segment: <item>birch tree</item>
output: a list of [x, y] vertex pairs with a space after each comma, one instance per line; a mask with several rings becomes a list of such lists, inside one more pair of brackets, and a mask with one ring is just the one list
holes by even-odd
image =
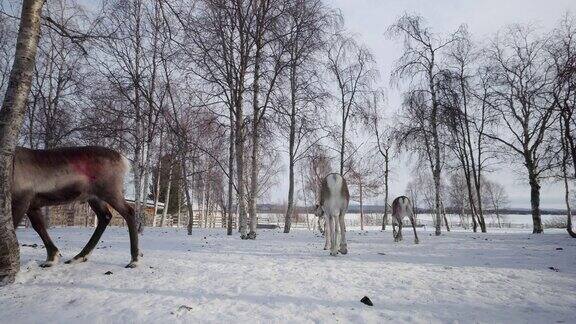
[[476, 69], [482, 51], [477, 50], [472, 42], [468, 33], [464, 28], [459, 39], [450, 46], [447, 54], [446, 67], [439, 77], [438, 85], [440, 96], [440, 102], [445, 112], [445, 121], [451, 132], [448, 145], [453, 152], [458, 162], [458, 167], [462, 169], [468, 195], [468, 202], [473, 222], [473, 229], [476, 233], [478, 224], [482, 232], [486, 232], [486, 226], [484, 218], [482, 202], [482, 176], [486, 164], [491, 157], [487, 152], [488, 141], [483, 131], [493, 124], [487, 111], [489, 107], [486, 103], [488, 94], [487, 87], [492, 80], [486, 78], [484, 69]]
[[384, 122], [386, 119], [384, 108], [385, 96], [383, 90], [376, 90], [366, 97], [365, 106], [366, 111], [364, 117], [364, 122], [368, 127], [370, 135], [374, 137], [373, 146], [377, 152], [381, 162], [383, 175], [384, 197], [384, 212], [382, 220], [381, 228], [384, 232], [387, 222], [389, 199], [390, 161], [393, 153], [392, 149], [393, 145], [393, 135], [390, 130], [392, 127]]
[[[285, 14], [285, 29], [290, 31], [286, 36], [278, 39], [286, 50], [288, 64], [280, 93], [274, 100], [277, 123], [283, 129], [282, 136], [287, 136], [288, 150], [288, 175], [289, 181], [287, 205], [284, 222], [284, 233], [290, 233], [291, 221], [294, 211], [295, 187], [295, 171], [296, 163], [306, 156], [306, 152], [317, 139], [313, 136], [319, 128], [317, 109], [321, 106], [325, 96], [321, 84], [321, 78], [318, 68], [320, 64], [316, 56], [323, 48], [327, 39], [327, 31], [337, 18], [334, 13], [330, 11], [318, 0], [308, 0], [304, 1], [293, 1]], [[290, 96], [283, 95], [284, 91]]]
[[[229, 218], [232, 214], [232, 192], [236, 190], [239, 213], [239, 226], [241, 238], [247, 239], [247, 220], [245, 182], [245, 160], [244, 156], [246, 123], [244, 110], [248, 86], [247, 79], [251, 62], [251, 52], [254, 44], [250, 33], [254, 22], [253, 8], [254, 2], [246, 0], [225, 1], [221, 0], [205, 0], [200, 2], [197, 15], [190, 17], [189, 27], [185, 28], [188, 43], [184, 49], [192, 64], [191, 72], [208, 84], [228, 111], [230, 131], [229, 169], [228, 173], [229, 181]], [[236, 186], [233, 182], [233, 171], [236, 171]], [[236, 170], [232, 170], [234, 161]]]
[[495, 214], [498, 226], [502, 228], [501, 210], [509, 206], [509, 198], [507, 193], [504, 187], [499, 183], [493, 181], [489, 181], [485, 179], [483, 179], [484, 184], [482, 187], [484, 191], [483, 197], [485, 197], [487, 206], [491, 209], [493, 214]]
[[553, 147], [548, 140], [549, 131], [554, 119], [554, 101], [550, 99], [551, 70], [546, 60], [545, 51], [549, 43], [545, 38], [539, 36], [527, 26], [514, 25], [506, 28], [504, 33], [498, 35], [493, 41], [488, 51], [489, 63], [489, 70], [494, 81], [491, 90], [494, 94], [490, 101], [491, 110], [500, 121], [502, 127], [486, 130], [485, 135], [499, 143], [505, 151], [512, 153], [508, 156], [517, 161], [521, 161], [525, 168], [527, 179], [530, 186], [530, 196], [533, 225], [533, 233], [543, 233], [543, 228], [541, 219], [540, 200], [541, 181], [550, 167], [549, 163]]
[[341, 33], [337, 33], [331, 38], [327, 56], [327, 68], [336, 85], [336, 91], [335, 98], [338, 109], [340, 128], [338, 133], [339, 141], [339, 147], [337, 151], [339, 155], [340, 163], [339, 171], [341, 175], [345, 175], [345, 163], [348, 157], [346, 154], [347, 131], [349, 127], [350, 119], [355, 115], [359, 115], [363, 107], [361, 104], [363, 96], [371, 90], [372, 84], [377, 75], [374, 65], [375, 61], [368, 48], [359, 44], [351, 37], [345, 36]]
[[256, 239], [257, 217], [256, 204], [257, 206], [259, 175], [259, 166], [261, 127], [271, 101], [271, 94], [275, 89], [279, 76], [287, 65], [285, 58], [285, 47], [278, 40], [285, 32], [282, 27], [284, 27], [279, 21], [286, 12], [285, 0], [264, 0], [262, 1], [255, 1], [254, 8], [255, 21], [252, 30], [252, 34], [254, 45], [254, 59], [252, 90], [252, 114], [251, 145], [252, 149], [250, 163], [250, 184], [248, 192], [248, 212], [250, 216], [250, 230], [246, 238], [251, 239]]
[[572, 15], [566, 14], [560, 21], [558, 25], [552, 33], [551, 44], [547, 49], [550, 62], [552, 62], [553, 76], [553, 82], [552, 95], [554, 96], [555, 108], [559, 113], [560, 117], [559, 131], [560, 131], [562, 154], [560, 165], [565, 191], [565, 196], [567, 211], [567, 231], [571, 237], [576, 237], [576, 235], [572, 227], [571, 211], [569, 198], [570, 184], [576, 177], [576, 142], [574, 134], [574, 130], [576, 127], [576, 118], [575, 114], [576, 106], [576, 18]]
[[399, 38], [403, 40], [403, 51], [401, 56], [396, 62], [391, 79], [397, 82], [404, 81], [412, 85], [411, 93], [406, 102], [411, 103], [413, 108], [420, 108], [419, 116], [413, 117], [425, 116], [421, 134], [423, 142], [426, 146], [425, 152], [434, 179], [436, 225], [435, 234], [441, 235], [441, 204], [442, 158], [443, 144], [440, 139], [441, 126], [441, 115], [438, 89], [437, 84], [439, 75], [442, 70], [441, 61], [442, 51], [460, 37], [460, 30], [443, 37], [434, 33], [425, 23], [422, 17], [405, 14], [388, 28], [388, 35], [394, 38]]
[[24, 0], [22, 4], [21, 16], [14, 60], [0, 113], [0, 155], [0, 285], [12, 283], [20, 267], [19, 248], [12, 219], [11, 200], [11, 188], [13, 165], [13, 158], [19, 134], [23, 121], [26, 108], [26, 100], [29, 93], [34, 72], [34, 67], [40, 34], [41, 12], [44, 0]]
[[[106, 114], [105, 118], [114, 120], [107, 127], [116, 125], [121, 129], [116, 129], [114, 133], [120, 133], [122, 145], [132, 151], [130, 155], [133, 164], [135, 209], [139, 225], [139, 233], [143, 232], [145, 221], [143, 205], [148, 194], [153, 145], [156, 138], [163, 102], [166, 98], [166, 87], [158, 87], [161, 75], [159, 71], [160, 58], [159, 54], [167, 39], [160, 36], [164, 28], [157, 2], [145, 4], [140, 0], [130, 2], [117, 1], [109, 2], [105, 8], [105, 18], [101, 25], [101, 34], [110, 36], [101, 40], [98, 45], [100, 55], [96, 57], [94, 66], [105, 81], [106, 88], [95, 90], [105, 92], [102, 96], [107, 97], [111, 92], [118, 96], [125, 104], [113, 103], [109, 110], [104, 107], [99, 107], [99, 113]], [[117, 120], [121, 121], [118, 125]]]

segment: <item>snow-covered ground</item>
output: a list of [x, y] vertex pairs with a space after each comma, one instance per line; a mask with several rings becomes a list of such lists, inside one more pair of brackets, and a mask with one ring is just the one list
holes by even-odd
[[[53, 323], [234, 322], [266, 323], [283, 322], [303, 323], [310, 322], [425, 322], [574, 323], [576, 306], [576, 242], [562, 230], [547, 230], [545, 235], [533, 235], [525, 231], [511, 229], [485, 234], [455, 231], [436, 237], [424, 228], [419, 229], [420, 245], [414, 245], [411, 232], [406, 230], [403, 243], [394, 243], [390, 232], [349, 230], [349, 255], [332, 257], [322, 249], [324, 240], [308, 230], [296, 230], [286, 235], [277, 230], [260, 230], [257, 241], [241, 241], [237, 235], [228, 238], [222, 229], [196, 230], [193, 236], [187, 236], [183, 229], [147, 229], [141, 240], [141, 248], [144, 254], [139, 269], [122, 268], [129, 260], [128, 234], [125, 228], [109, 228], [88, 262], [75, 265], [61, 265], [44, 270], [37, 265], [46, 257], [38, 236], [30, 229], [18, 229], [20, 244], [38, 244], [37, 248], [22, 245], [22, 269], [15, 284], [0, 289], [0, 323]], [[57, 228], [50, 231], [65, 259], [75, 255], [89, 239], [92, 228]], [[374, 303], [373, 308], [360, 303], [362, 296], [368, 296]]]

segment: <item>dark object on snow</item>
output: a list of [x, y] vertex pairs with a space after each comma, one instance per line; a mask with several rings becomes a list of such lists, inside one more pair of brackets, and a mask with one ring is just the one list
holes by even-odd
[[547, 268], [556, 272], [559, 272], [559, 269], [551, 266], [552, 267], [549, 267]]
[[257, 229], [275, 229], [279, 228], [279, 226], [275, 224], [257, 224]]
[[107, 275], [111, 275], [114, 273], [110, 271], [108, 271], [103, 274]]
[[373, 304], [371, 300], [366, 296], [364, 296], [360, 301], [364, 304], [369, 306], [373, 306]]
[[22, 244], [23, 247], [27, 247], [36, 248], [39, 246], [35, 243], [33, 244]]
[[558, 248], [555, 249], [557, 250], [563, 250], [563, 248], [562, 247], [558, 247]]
[[184, 310], [189, 311], [191, 311], [193, 308], [189, 306], [185, 305], [181, 305], [178, 307], [178, 311]]

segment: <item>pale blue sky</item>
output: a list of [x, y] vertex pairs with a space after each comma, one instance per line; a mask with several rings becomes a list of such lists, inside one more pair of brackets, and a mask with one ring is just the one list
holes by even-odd
[[[382, 79], [382, 84], [388, 85], [390, 71], [394, 61], [400, 54], [401, 46], [398, 42], [387, 39], [384, 34], [388, 26], [404, 12], [418, 13], [425, 17], [435, 31], [442, 32], [454, 30], [462, 23], [467, 24], [474, 38], [480, 41], [484, 41], [507, 24], [516, 23], [528, 23], [544, 30], [552, 29], [565, 11], [569, 11], [576, 15], [576, 0], [485, 0], [481, 1], [433, 0], [329, 0], [326, 2], [341, 10], [345, 20], [346, 28], [371, 49], [376, 58]], [[514, 171], [509, 163], [489, 176], [504, 185], [509, 195], [513, 207], [530, 207], [530, 190], [523, 177], [522, 165], [514, 166]], [[408, 159], [404, 157], [395, 161], [395, 177], [391, 184], [392, 196], [403, 194], [411, 172]], [[559, 184], [544, 183], [542, 187], [541, 204], [543, 208], [563, 208], [563, 189]], [[400, 102], [400, 92], [396, 89], [388, 89], [388, 98], [390, 109], [397, 109]], [[285, 200], [286, 182], [281, 181], [282, 185], [271, 195], [273, 200], [278, 201]]]

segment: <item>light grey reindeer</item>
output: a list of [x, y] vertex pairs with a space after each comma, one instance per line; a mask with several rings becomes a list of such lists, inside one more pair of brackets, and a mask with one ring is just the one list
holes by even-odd
[[[406, 215], [410, 220], [414, 231], [415, 239], [415, 244], [419, 244], [419, 241], [416, 230], [416, 222], [413, 210], [413, 206], [409, 198], [405, 196], [401, 196], [396, 198], [395, 198], [392, 204], [392, 221], [394, 241], [398, 242], [402, 240], [402, 220]], [[396, 226], [400, 227], [396, 232]]]
[[[324, 220], [325, 235], [326, 241], [324, 249], [330, 248], [330, 255], [336, 256], [339, 251], [342, 254], [347, 254], [346, 228], [344, 218], [349, 202], [349, 192], [347, 184], [344, 178], [339, 174], [331, 173], [324, 178], [321, 185], [320, 202], [316, 206], [315, 215]], [[338, 242], [338, 234], [340, 234], [340, 242]]]

